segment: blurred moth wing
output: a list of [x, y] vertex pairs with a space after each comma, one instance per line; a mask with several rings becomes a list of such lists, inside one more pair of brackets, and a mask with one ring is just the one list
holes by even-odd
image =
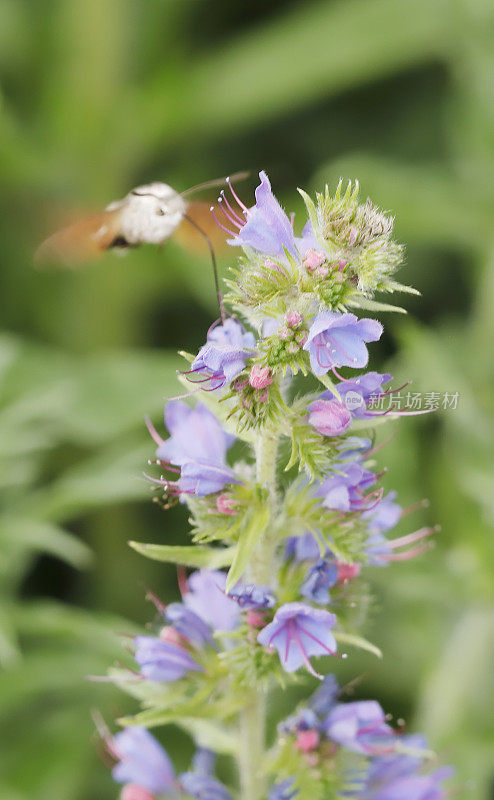
[[34, 258], [36, 264], [40, 266], [58, 263], [68, 267], [76, 267], [87, 261], [96, 259], [118, 239], [120, 224], [120, 211], [105, 211], [85, 217], [57, 231], [46, 239], [36, 250]]
[[102, 212], [88, 216], [56, 232], [43, 242], [34, 255], [37, 264], [60, 263], [70, 267], [74, 267], [100, 256], [109, 248], [121, 248], [134, 247], [144, 243], [162, 244], [173, 233], [183, 219], [188, 205], [180, 194], [165, 183], [155, 183], [136, 187], [123, 199], [112, 203]]

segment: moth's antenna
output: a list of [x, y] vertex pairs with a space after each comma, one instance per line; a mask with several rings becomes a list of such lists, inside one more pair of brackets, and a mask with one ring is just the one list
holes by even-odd
[[188, 221], [204, 238], [206, 241], [210, 251], [213, 268], [215, 287], [221, 318], [224, 323], [226, 317], [222, 295], [220, 290], [217, 265], [214, 249], [211, 240], [205, 231], [191, 218], [186, 214], [184, 214], [184, 219]]
[[[223, 178], [215, 179], [198, 184], [182, 192], [181, 195], [186, 196], [195, 192], [210, 188], [214, 188], [226, 184], [228, 180], [228, 176]], [[230, 176], [230, 180], [239, 181], [245, 180], [250, 176], [250, 172], [246, 171], [242, 171]]]

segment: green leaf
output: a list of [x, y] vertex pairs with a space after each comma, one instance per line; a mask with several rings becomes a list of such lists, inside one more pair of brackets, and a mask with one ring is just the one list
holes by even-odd
[[316, 207], [313, 200], [305, 191], [300, 188], [297, 188], [298, 193], [300, 194], [304, 201], [307, 211], [312, 227], [314, 233], [317, 238], [319, 238], [318, 233], [320, 229], [319, 221]]
[[13, 621], [5, 608], [0, 608], [0, 663], [5, 669], [15, 665], [21, 657], [21, 654], [18, 646], [17, 637]]
[[377, 658], [382, 659], [382, 653], [379, 648], [361, 636], [340, 631], [335, 631], [334, 634], [336, 640], [343, 644], [353, 646], [367, 651], [375, 655]]
[[[329, 98], [345, 89], [375, 80], [440, 55], [445, 48], [444, 4], [417, 0], [399, 3], [394, 0], [353, 0], [349, 2], [330, 3], [324, 2], [300, 4], [254, 31], [248, 30], [189, 66], [185, 85], [178, 96], [170, 87], [169, 68], [159, 71], [145, 89], [140, 86], [128, 97], [137, 119], [146, 121], [133, 136], [140, 136], [139, 147], [158, 148], [170, 137], [206, 135], [243, 129], [248, 125], [258, 124], [293, 110], [305, 107], [320, 97]], [[163, 103], [174, 103], [175, 111], [172, 122], [157, 109], [156, 96], [163, 98], [163, 91], [168, 91]], [[286, 53], [300, 54], [299, 58], [287, 58]], [[351, 30], [351, 47], [347, 40]], [[235, 63], [234, 72], [227, 68]], [[282, 63], [283, 70], [274, 66]]]
[[417, 296], [421, 296], [421, 292], [417, 289], [411, 286], [394, 281], [388, 281], [387, 288], [394, 291], [416, 295]]
[[[217, 720], [235, 714], [243, 706], [243, 700], [229, 695], [226, 702], [207, 702], [205, 697], [200, 695], [191, 700], [186, 700], [182, 702], [174, 702], [171, 706], [148, 708], [131, 717], [125, 717], [118, 720], [119, 724], [126, 726], [135, 726], [154, 727], [169, 724], [179, 724], [182, 719], [191, 721], [210, 719]], [[211, 687], [208, 687], [208, 694], [211, 694]]]
[[408, 312], [404, 308], [391, 304], [380, 302], [367, 298], [362, 297], [355, 300], [348, 300], [346, 304], [350, 307], [355, 307], [376, 312], [380, 311], [387, 312], [385, 311], [407, 314]]
[[211, 569], [216, 569], [230, 565], [235, 555], [236, 547], [222, 548], [215, 548], [198, 545], [192, 546], [156, 545], [130, 541], [129, 545], [140, 554], [154, 560], [168, 563], [179, 564], [190, 567], [207, 567]]
[[321, 383], [334, 394], [337, 399], [341, 401], [341, 397], [335, 385], [332, 381], [327, 374], [323, 375], [318, 375], [316, 376]]
[[254, 513], [246, 529], [241, 532], [232, 564], [227, 578], [226, 589], [227, 592], [235, 585], [242, 575], [246, 567], [253, 550], [265, 531], [270, 519], [270, 508], [266, 505]]
[[0, 521], [0, 541], [6, 546], [10, 546], [14, 543], [17, 549], [45, 552], [57, 557], [78, 568], [86, 567], [91, 561], [93, 554], [89, 547], [75, 536], [54, 525], [31, 518], [20, 518], [2, 517]]

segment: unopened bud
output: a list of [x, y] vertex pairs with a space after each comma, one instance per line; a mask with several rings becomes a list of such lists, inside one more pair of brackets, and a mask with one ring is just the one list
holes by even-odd
[[273, 381], [273, 380], [270, 368], [266, 366], [262, 367], [255, 363], [252, 367], [249, 378], [249, 382], [252, 387], [256, 389], [263, 389], [270, 385]]
[[247, 611], [246, 618], [248, 625], [254, 628], [261, 628], [265, 626], [266, 622], [266, 617], [265, 612], [257, 610], [252, 609]]
[[318, 730], [313, 729], [298, 732], [295, 747], [305, 753], [315, 750], [319, 745], [319, 735]]
[[322, 265], [326, 259], [326, 254], [315, 250], [310, 248], [307, 252], [303, 260], [303, 263], [308, 272], [312, 272]]
[[317, 400], [310, 404], [309, 409], [309, 424], [313, 426], [318, 432], [324, 436], [336, 436], [341, 434], [347, 429], [351, 422], [351, 416], [350, 412], [344, 404], [336, 400], [322, 400]]
[[235, 505], [235, 501], [229, 497], [225, 494], [222, 494], [217, 497], [216, 504], [217, 509], [220, 513], [228, 515], [232, 515], [236, 514]]
[[314, 270], [314, 274], [318, 277], [322, 278], [322, 279], [326, 278], [329, 272], [329, 266], [326, 264], [322, 264], [322, 265], [318, 267]]
[[156, 800], [155, 795], [149, 792], [148, 790], [141, 787], [136, 784], [128, 784], [123, 787], [121, 794], [121, 800]]
[[287, 326], [291, 328], [298, 327], [301, 323], [303, 319], [302, 315], [295, 311], [291, 311], [286, 314], [285, 318]]
[[361, 569], [360, 565], [356, 563], [352, 564], [347, 564], [339, 562], [337, 565], [338, 569], [337, 582], [340, 583], [350, 580], [356, 577], [360, 574]]

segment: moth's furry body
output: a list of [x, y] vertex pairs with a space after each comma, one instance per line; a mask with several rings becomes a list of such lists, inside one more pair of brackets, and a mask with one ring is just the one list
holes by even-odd
[[[109, 204], [102, 212], [84, 217], [54, 233], [41, 244], [35, 255], [35, 262], [42, 264], [61, 264], [74, 267], [99, 257], [108, 249], [136, 247], [142, 244], [160, 245], [176, 232], [178, 240], [188, 248], [204, 247], [205, 238], [212, 253], [213, 246], [221, 248], [225, 243], [225, 237], [220, 229], [213, 223], [208, 204], [189, 200], [185, 196], [193, 192], [224, 184], [227, 179], [219, 179], [194, 186], [181, 194], [165, 183], [156, 182], [136, 187], [123, 198]], [[232, 179], [243, 180], [249, 173], [237, 173]]]

